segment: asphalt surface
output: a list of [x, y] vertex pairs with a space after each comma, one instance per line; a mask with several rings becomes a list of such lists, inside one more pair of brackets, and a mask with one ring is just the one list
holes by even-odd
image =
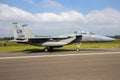
[[[0, 53], [0, 80], [120, 80], [120, 49], [83, 49], [79, 52], [71, 51], [66, 51], [48, 52], [47, 53], [43, 52], [30, 52], [32, 51], [27, 52], [23, 52], [5, 53]], [[36, 57], [37, 56], [39, 57]]]

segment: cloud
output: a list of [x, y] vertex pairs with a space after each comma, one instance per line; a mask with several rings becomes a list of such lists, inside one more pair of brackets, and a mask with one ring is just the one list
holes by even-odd
[[31, 20], [34, 16], [32, 14], [25, 11], [17, 8], [15, 7], [9, 7], [9, 6], [4, 4], [0, 4], [0, 18], [1, 16], [0, 20], [29, 20], [31, 17]]
[[120, 23], [120, 12], [112, 8], [108, 8], [101, 10], [102, 11], [96, 10], [91, 12], [86, 16], [86, 20], [87, 19], [89, 23]]
[[106, 24], [107, 23], [118, 23], [119, 25], [120, 21], [120, 12], [114, 9], [110, 8], [108, 8], [101, 10], [92, 11], [86, 15], [83, 14], [79, 12], [73, 10], [64, 12], [59, 13], [61, 14], [57, 14], [49, 12], [48, 12], [33, 14], [30, 13], [21, 9], [15, 7], [11, 7], [5, 4], [0, 4], [0, 18], [1, 16], [0, 20], [19, 20], [30, 21], [45, 22], [73, 22], [88, 23], [93, 23], [97, 24], [102, 23]]
[[76, 12], [78, 11], [75, 11], [71, 10], [73, 11], [61, 12], [60, 14], [50, 13], [41, 13], [33, 15], [35, 16], [37, 21], [41, 21], [52, 22], [66, 22], [75, 21], [84, 22], [85, 20], [84, 15], [81, 15], [83, 14]]
[[65, 12], [62, 12], [59, 14], [52, 13], [48, 12], [42, 13], [32, 14], [21, 9], [19, 9], [15, 7], [11, 7], [7, 5], [3, 4], [0, 4], [0, 18], [1, 16], [0, 20], [19, 20], [30, 21], [45, 22], [56, 22], [71, 21], [79, 21], [84, 22], [85, 20], [84, 15], [78, 12], [73, 10]]
[[[0, 34], [4, 34], [1, 36], [12, 35], [12, 28], [9, 27], [13, 26], [10, 24], [14, 21], [19, 21], [21, 23], [25, 23], [30, 24], [29, 27], [35, 34], [42, 35], [56, 34], [60, 34], [74, 32], [75, 30], [84, 29], [89, 31], [93, 31], [93, 32], [105, 35], [109, 35], [120, 34], [120, 16], [120, 12], [112, 8], [106, 8], [102, 10], [98, 10], [92, 11], [86, 15], [83, 14], [74, 10], [66, 11], [67, 12], [62, 12], [58, 14], [50, 12], [46, 12], [42, 13], [33, 14], [21, 9], [14, 7], [9, 6], [5, 4], [0, 4]], [[10, 34], [2, 33], [3, 32], [10, 32]], [[53, 1], [55, 0], [51, 0]], [[116, 31], [113, 31], [114, 30]]]

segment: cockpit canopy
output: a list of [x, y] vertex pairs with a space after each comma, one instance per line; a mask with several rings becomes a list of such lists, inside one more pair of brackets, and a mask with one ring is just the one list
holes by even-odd
[[81, 30], [83, 31], [75, 31], [76, 34], [85, 34], [92, 35], [96, 35], [94, 33], [87, 31]]

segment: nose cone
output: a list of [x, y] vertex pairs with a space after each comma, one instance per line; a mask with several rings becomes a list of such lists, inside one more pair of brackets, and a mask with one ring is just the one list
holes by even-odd
[[116, 39], [108, 37], [104, 36], [102, 36], [96, 35], [95, 38], [96, 41], [114, 41]]

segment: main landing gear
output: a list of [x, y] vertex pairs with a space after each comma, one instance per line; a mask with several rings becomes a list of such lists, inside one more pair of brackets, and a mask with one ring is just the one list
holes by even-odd
[[53, 47], [45, 47], [44, 51], [47, 52], [52, 52], [53, 51]]
[[[47, 52], [52, 52], [53, 51], [53, 47], [45, 47], [44, 51]], [[76, 50], [77, 52], [81, 50], [80, 49], [81, 43], [77, 43], [77, 47]]]

